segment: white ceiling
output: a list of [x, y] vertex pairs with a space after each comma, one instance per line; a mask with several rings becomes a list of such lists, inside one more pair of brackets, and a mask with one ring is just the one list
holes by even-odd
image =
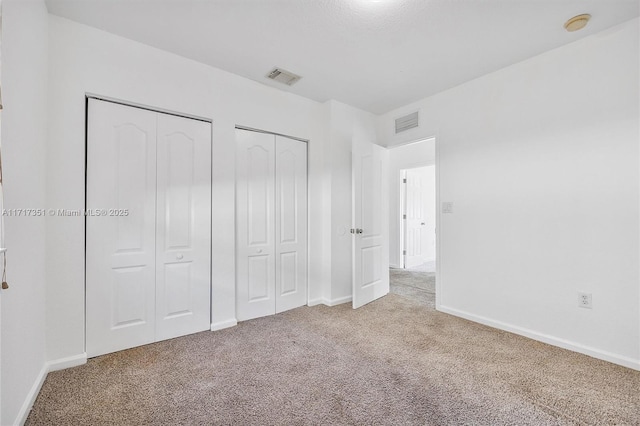
[[[319, 101], [334, 99], [377, 114], [383, 113], [638, 16], [639, 0], [211, 0], [46, 0], [49, 12], [199, 61], [253, 80]], [[291, 88], [268, 80], [264, 77], [274, 65], [304, 76], [301, 81]], [[585, 30], [567, 33], [562, 26], [569, 17], [588, 12], [593, 16]]]

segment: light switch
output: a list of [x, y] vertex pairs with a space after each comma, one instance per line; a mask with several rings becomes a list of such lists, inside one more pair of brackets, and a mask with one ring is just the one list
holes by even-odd
[[442, 202], [442, 213], [445, 214], [449, 214], [453, 213], [453, 202]]

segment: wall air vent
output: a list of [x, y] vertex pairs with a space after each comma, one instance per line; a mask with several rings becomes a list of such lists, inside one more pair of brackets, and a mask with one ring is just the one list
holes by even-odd
[[419, 126], [419, 115], [418, 111], [399, 118], [395, 120], [395, 133], [397, 134]]
[[302, 77], [300, 76], [280, 68], [274, 68], [266, 77], [270, 79], [290, 86], [294, 84], [299, 81]]

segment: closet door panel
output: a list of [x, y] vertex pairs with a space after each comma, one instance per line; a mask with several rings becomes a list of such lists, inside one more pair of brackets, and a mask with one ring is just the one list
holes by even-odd
[[237, 319], [244, 320], [269, 315], [275, 313], [274, 228], [274, 185], [275, 139], [273, 135], [247, 131], [237, 129], [236, 133], [237, 149], [236, 199], [237, 235]]
[[90, 98], [88, 113], [87, 174], [87, 208], [90, 213], [86, 218], [86, 297], [87, 355], [91, 357], [153, 342], [155, 322], [155, 228], [156, 176], [156, 113]]
[[277, 313], [305, 305], [307, 301], [307, 143], [280, 136], [276, 136], [275, 198], [276, 208], [275, 235], [276, 307]]
[[157, 158], [157, 175], [158, 193], [157, 200], [156, 321], [156, 341], [210, 329], [210, 268], [211, 208], [211, 124], [200, 121], [166, 114], [158, 113]]

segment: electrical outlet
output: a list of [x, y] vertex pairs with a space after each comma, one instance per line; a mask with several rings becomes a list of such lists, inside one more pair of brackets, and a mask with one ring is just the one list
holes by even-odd
[[578, 305], [579, 307], [591, 309], [592, 307], [592, 295], [591, 293], [587, 293], [579, 292], [578, 295]]

